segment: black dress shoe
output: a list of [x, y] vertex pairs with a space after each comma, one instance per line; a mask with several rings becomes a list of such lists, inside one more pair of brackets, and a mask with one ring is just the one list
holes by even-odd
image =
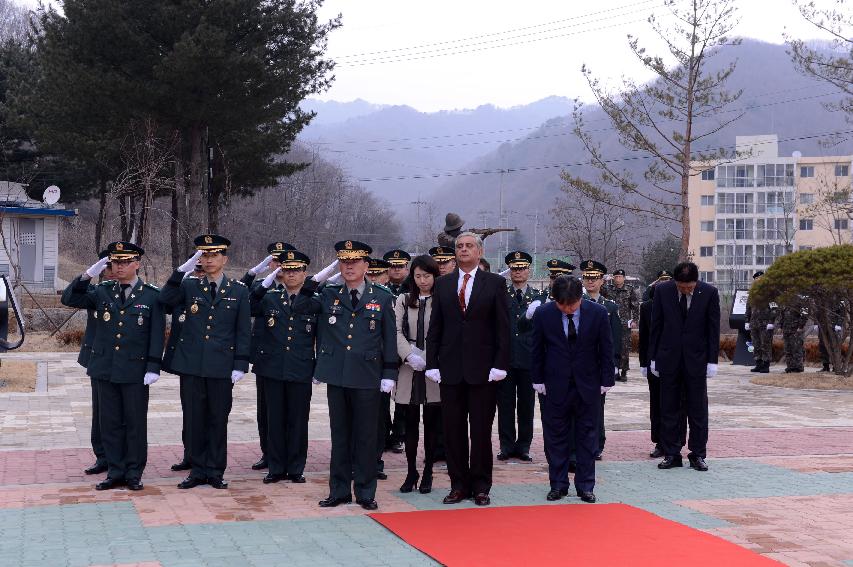
[[287, 474], [287, 479], [291, 481], [293, 483], [306, 483], [306, 481], [305, 477], [301, 474]]
[[456, 504], [464, 500], [471, 495], [461, 490], [452, 489], [448, 495], [444, 497], [443, 502], [445, 504]]
[[373, 499], [368, 500], [357, 500], [357, 504], [358, 504], [364, 509], [369, 511], [373, 511], [378, 509], [378, 503]]
[[124, 479], [116, 479], [107, 477], [106, 479], [98, 483], [95, 487], [96, 491], [101, 491], [108, 490], [120, 487], [125, 485], [126, 483]]
[[378, 471], [377, 474], [377, 479], [380, 480], [387, 480], [388, 476], [387, 475], [384, 471]]
[[85, 475], [89, 475], [100, 474], [106, 472], [108, 468], [107, 464], [97, 462], [90, 467], [84, 470]]
[[212, 487], [216, 489], [226, 489], [229, 487], [229, 483], [221, 477], [209, 477], [208, 480], [208, 484]]
[[603, 460], [602, 459], [602, 454], [601, 452], [597, 452], [594, 456], [594, 460], [599, 461]]
[[502, 461], [506, 461], [510, 459], [511, 457], [511, 453], [503, 451], [501, 451], [496, 455], [497, 460]]
[[402, 454], [404, 451], [403, 443], [398, 441], [392, 444], [391, 448], [391, 452], [397, 454]]
[[695, 456], [688, 456], [689, 464], [690, 462], [690, 467], [698, 471], [704, 472], [708, 471], [708, 467], [703, 457]]
[[490, 498], [488, 494], [484, 493], [479, 493], [474, 496], [474, 503], [478, 506], [486, 506], [490, 504]]
[[257, 462], [252, 465], [251, 464], [251, 469], [254, 470], [263, 470], [268, 468], [268, 464], [267, 460], [265, 456], [262, 456]]
[[331, 507], [336, 507], [343, 504], [348, 504], [352, 503], [352, 497], [350, 496], [339, 498], [335, 498], [330, 496], [323, 500], [318, 503], [320, 507], [328, 508]]
[[667, 456], [656, 466], [660, 469], [670, 469], [684, 466], [683, 465], [682, 458], [679, 454], [678, 456]]
[[278, 474], [268, 473], [263, 479], [263, 484], [277, 483], [287, 478], [287, 475], [283, 474]]
[[822, 365], [822, 367], [821, 371], [826, 372], [830, 372], [830, 365], [827, 363], [826, 363]]
[[518, 459], [524, 462], [532, 462], [532, 459], [528, 453], [521, 453], [518, 455]]
[[141, 491], [144, 487], [142, 482], [138, 479], [130, 479], [132, 480], [127, 480], [126, 484], [128, 489], [132, 491]]
[[662, 450], [659, 446], [656, 446], [653, 451], [649, 453], [649, 457], [652, 458], [660, 458], [664, 456], [664, 454]]
[[409, 472], [399, 490], [402, 493], [411, 493], [418, 482], [419, 478], [419, 474], [416, 472]]
[[570, 461], [568, 467], [568, 472], [571, 473], [576, 473], [577, 464], [576, 461]]
[[553, 488], [546, 494], [546, 499], [549, 501], [554, 501], [559, 500], [568, 495], [568, 489], [562, 489], [558, 490]]
[[202, 485], [207, 484], [207, 480], [190, 475], [180, 483], [177, 486], [177, 488], [182, 489], [190, 489]]
[[422, 494], [427, 494], [431, 492], [432, 488], [433, 476], [431, 468], [425, 468], [422, 476], [418, 491]]
[[583, 502], [590, 503], [596, 503], [596, 497], [592, 491], [580, 491], [580, 490], [576, 492], [578, 496]]
[[182, 460], [181, 462], [174, 464], [170, 467], [172, 471], [179, 471], [190, 470], [192, 467], [191, 463], [187, 460]]

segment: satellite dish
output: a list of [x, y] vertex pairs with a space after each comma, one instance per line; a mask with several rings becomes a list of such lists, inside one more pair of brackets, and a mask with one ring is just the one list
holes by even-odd
[[51, 185], [45, 189], [43, 196], [43, 202], [48, 205], [56, 204], [59, 200], [61, 193], [60, 188], [55, 185]]
[[792, 157], [796, 159], [800, 159], [802, 156], [802, 152], [798, 150], [792, 153]]

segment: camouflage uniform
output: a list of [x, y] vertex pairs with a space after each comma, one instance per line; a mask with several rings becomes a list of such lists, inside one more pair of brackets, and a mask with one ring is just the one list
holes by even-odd
[[772, 357], [772, 344], [773, 330], [767, 330], [767, 325], [776, 322], [778, 306], [774, 301], [763, 305], [755, 305], [750, 301], [747, 305], [745, 316], [750, 325], [750, 329], [751, 337], [754, 349], [754, 357], [758, 366], [762, 363], [769, 365]]
[[780, 311], [780, 324], [783, 333], [784, 349], [786, 364], [786, 372], [802, 372], [804, 368], [804, 329], [809, 318], [809, 314], [805, 298], [799, 297], [789, 305], [782, 307]]
[[629, 327], [629, 321], [638, 321], [639, 315], [640, 298], [635, 287], [626, 283], [621, 288], [616, 286], [611, 282], [602, 289], [602, 295], [616, 303], [618, 307], [618, 313], [622, 328], [621, 347], [621, 353], [617, 368], [620, 369], [622, 377], [625, 377], [629, 366], [629, 357], [631, 349], [631, 331]]

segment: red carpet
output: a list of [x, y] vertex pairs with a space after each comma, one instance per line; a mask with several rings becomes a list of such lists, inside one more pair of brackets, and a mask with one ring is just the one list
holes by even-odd
[[689, 565], [693, 567], [708, 565], [731, 567], [781, 565], [774, 561], [724, 540], [625, 504], [596, 504], [592, 505], [556, 505], [467, 509], [371, 514], [373, 518], [412, 546], [446, 566], [499, 566], [531, 567], [567, 565], [632, 566]]

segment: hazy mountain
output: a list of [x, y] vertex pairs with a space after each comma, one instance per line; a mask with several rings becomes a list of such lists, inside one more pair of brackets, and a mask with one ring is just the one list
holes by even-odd
[[317, 112], [317, 114], [312, 122], [313, 126], [343, 122], [352, 118], [366, 115], [381, 110], [385, 106], [370, 103], [362, 99], [358, 99], [349, 102], [327, 101], [322, 101], [310, 98], [303, 101], [300, 106], [304, 110]]

